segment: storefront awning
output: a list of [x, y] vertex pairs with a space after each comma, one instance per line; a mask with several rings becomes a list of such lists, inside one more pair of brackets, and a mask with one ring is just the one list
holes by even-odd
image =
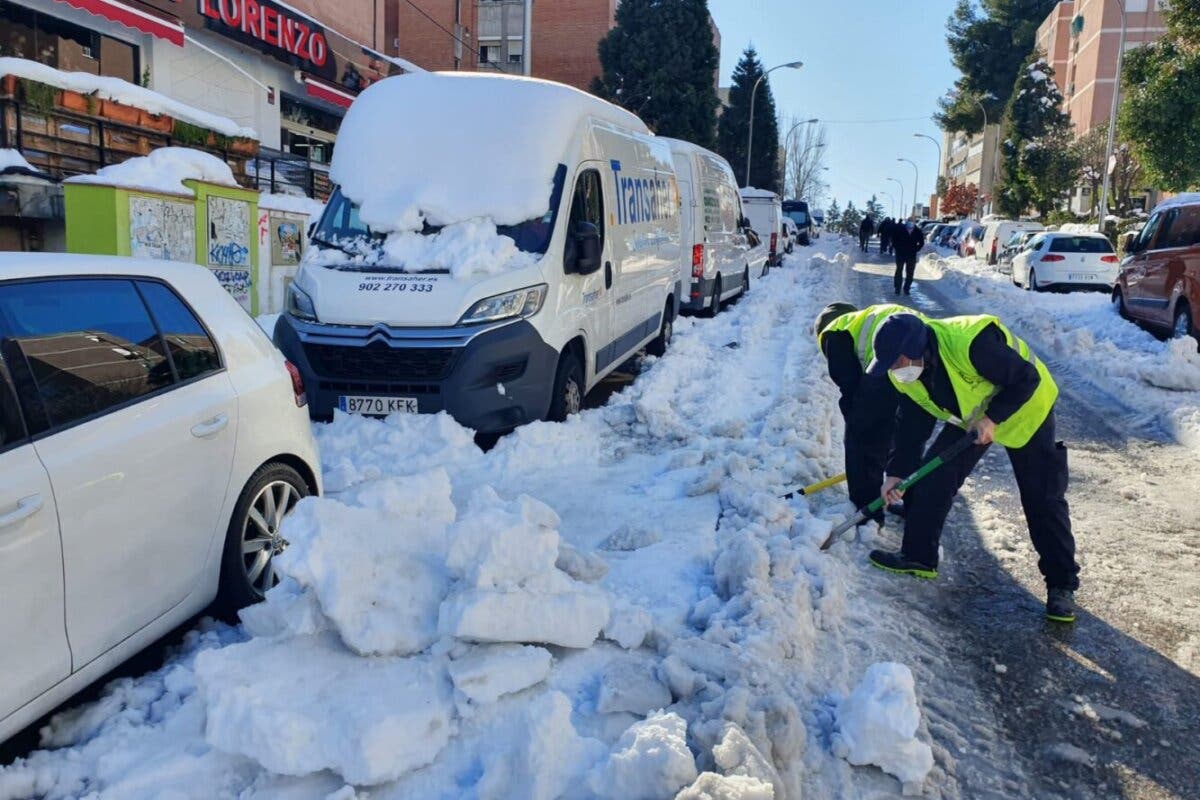
[[158, 16], [118, 0], [58, 0], [79, 9], [108, 19], [130, 28], [135, 29], [182, 47], [184, 43], [184, 28], [178, 21]]
[[356, 96], [326, 82], [304, 75], [303, 80], [308, 95], [316, 98], [345, 108], [349, 108]]

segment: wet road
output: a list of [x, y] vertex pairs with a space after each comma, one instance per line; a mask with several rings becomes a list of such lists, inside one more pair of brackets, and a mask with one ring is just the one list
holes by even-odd
[[[1196, 455], [1150, 431], [1126, 425], [1128, 405], [1120, 398], [1108, 397], [1066, 365], [1053, 366], [1062, 392], [1057, 409], [1060, 436], [1072, 450], [1069, 498], [1081, 565], [1080, 618], [1074, 626], [1058, 626], [1043, 619], [1044, 592], [1008, 460], [1001, 447], [993, 447], [969, 480], [952, 511], [942, 542], [944, 554], [936, 590], [902, 593], [914, 616], [945, 641], [954, 681], [973, 683], [977, 697], [990, 701], [999, 732], [957, 724], [949, 741], [939, 742], [950, 751], [962, 797], [1129, 798], [1200, 798], [1200, 517], [1193, 499], [1198, 465]], [[859, 305], [892, 300], [891, 267], [877, 257], [856, 258], [854, 287]], [[987, 312], [946, 295], [920, 273], [910, 304], [932, 315]], [[1021, 763], [987, 764], [989, 753], [1005, 750], [988, 741], [1002, 736]], [[936, 696], [923, 698], [932, 718], [955, 716]]]

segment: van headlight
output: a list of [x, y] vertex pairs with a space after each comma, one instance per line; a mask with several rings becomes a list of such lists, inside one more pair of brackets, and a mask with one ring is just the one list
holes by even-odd
[[298, 287], [296, 283], [292, 282], [288, 289], [286, 303], [286, 313], [298, 319], [315, 322], [319, 321], [315, 310], [315, 306], [310, 296]]
[[543, 305], [548, 289], [547, 284], [541, 284], [486, 298], [475, 303], [460, 319], [459, 324], [468, 324], [495, 321], [512, 318], [528, 318], [537, 313]]

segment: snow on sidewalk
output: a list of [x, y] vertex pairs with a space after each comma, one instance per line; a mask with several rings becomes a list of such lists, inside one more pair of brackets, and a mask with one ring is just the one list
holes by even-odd
[[895, 661], [894, 621], [871, 610], [850, 614], [864, 582], [860, 552], [842, 546], [823, 554], [816, 547], [847, 507], [836, 495], [784, 502], [781, 492], [840, 470], [840, 417], [810, 327], [818, 309], [845, 294], [848, 263], [831, 240], [753, 285], [753, 293], [713, 320], [680, 320], [673, 349], [603, 407], [558, 424], [537, 423], [517, 430], [485, 455], [449, 416], [394, 416], [384, 421], [342, 416], [317, 429], [328, 496], [304, 500], [285, 524], [291, 547], [276, 560], [282, 582], [234, 628], [204, 622], [159, 671], [113, 683], [98, 702], [58, 715], [43, 732], [43, 749], [0, 771], [0, 797], [353, 797], [360, 788], [375, 798], [656, 798], [857, 797], [897, 790], [895, 780], [835, 756], [831, 738], [858, 731], [868, 745], [844, 749], [851, 762], [878, 764], [918, 788], [932, 766], [911, 680], [879, 701], [878, 681], [849, 695], [883, 649]]
[[1200, 355], [1192, 338], [1163, 341], [1121, 317], [1106, 293], [1037, 293], [1022, 290], [1011, 283], [1011, 277], [973, 258], [927, 256], [920, 264], [921, 271], [936, 277], [936, 289], [970, 301], [971, 306], [999, 316], [1044, 358], [1056, 360], [1134, 409], [1141, 418], [1154, 420], [1188, 447], [1200, 453]]

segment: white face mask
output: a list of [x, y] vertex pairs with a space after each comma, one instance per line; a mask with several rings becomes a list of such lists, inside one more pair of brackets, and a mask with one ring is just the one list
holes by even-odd
[[898, 382], [906, 384], [914, 382], [918, 380], [923, 371], [923, 365], [911, 365], [891, 370], [891, 374]]

